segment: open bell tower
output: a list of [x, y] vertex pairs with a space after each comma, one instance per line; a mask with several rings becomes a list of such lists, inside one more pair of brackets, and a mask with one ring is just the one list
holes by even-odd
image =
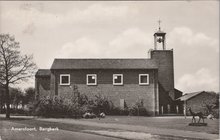
[[161, 27], [160, 26], [161, 20], [158, 21], [159, 25], [159, 28], [157, 32], [155, 33], [154, 34], [154, 49], [157, 50], [158, 48], [158, 43], [162, 43], [162, 50], [166, 50], [166, 33], [162, 31], [161, 32]]

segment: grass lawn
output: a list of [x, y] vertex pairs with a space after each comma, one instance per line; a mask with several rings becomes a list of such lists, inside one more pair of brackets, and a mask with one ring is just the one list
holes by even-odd
[[[175, 129], [193, 131], [202, 132], [206, 132], [212, 134], [219, 134], [219, 119], [212, 120], [206, 119], [205, 118], [205, 122], [209, 125], [207, 126], [188, 126], [188, 125], [191, 121], [191, 117], [187, 117], [186, 120], [183, 116], [175, 117], [147, 117], [127, 116], [107, 116], [106, 118], [102, 119], [99, 120], [98, 118], [92, 119], [80, 119], [80, 121], [88, 121], [102, 123], [111, 123], [120, 124], [137, 125], [149, 127], [164, 128]], [[95, 130], [99, 130], [104, 128], [79, 125], [66, 124], [50, 122], [47, 122], [36, 120], [33, 118], [28, 118], [30, 119], [24, 118], [17, 118], [8, 120], [14, 122], [18, 123], [45, 127], [49, 126], [53, 127], [57, 127], [57, 126], [61, 129], [74, 131], [89, 130], [87, 129]], [[5, 119], [4, 118], [0, 118], [0, 120], [4, 121]]]
[[[95, 126], [88, 126], [75, 124], [71, 124], [56, 122], [39, 121], [34, 118], [12, 118], [9, 120], [4, 118], [0, 118], [0, 122], [4, 127], [5, 128], [9, 130], [13, 127], [46, 127], [44, 128], [50, 127], [54, 128], [57, 127], [62, 130], [66, 130], [71, 131], [83, 133], [88, 133], [92, 134], [105, 136], [115, 138], [130, 139], [138, 137], [142, 139], [146, 139], [146, 138], [150, 139], [159, 140], [171, 140], [169, 139], [178, 140], [183, 140], [183, 137], [176, 136], [160, 135], [153, 135], [146, 133], [137, 132], [123, 131], [117, 131], [113, 129], [103, 128]], [[41, 136], [43, 134], [38, 131], [36, 133], [32, 133], [32, 134]], [[197, 138], [186, 138], [189, 140], [197, 140]], [[47, 132], [49, 137], [52, 133]], [[12, 133], [14, 138], [16, 135]], [[93, 121], [97, 120], [98, 119], [93, 119]], [[26, 135], [30, 133], [31, 135], [31, 132], [27, 133], [26, 134]], [[11, 123], [6, 123], [8, 122], [13, 122]], [[24, 138], [26, 139], [25, 135]], [[83, 120], [85, 119], [80, 119]], [[102, 133], [105, 132], [104, 134]]]
[[[209, 124], [207, 125], [209, 126], [188, 126], [188, 125], [191, 121], [191, 117], [187, 117], [185, 120], [184, 116], [176, 117], [146, 117], [128, 116], [107, 116], [106, 118], [102, 119], [99, 120], [98, 118], [92, 119], [82, 119], [80, 120], [87, 121], [97, 122], [104, 123], [115, 123], [119, 124], [138, 125], [150, 127], [155, 127], [164, 128], [175, 129], [184, 130], [201, 132], [205, 132], [213, 134], [219, 134], [219, 119], [212, 120], [206, 119], [205, 118], [205, 123]], [[197, 120], [198, 122], [198, 118], [196, 118]]]

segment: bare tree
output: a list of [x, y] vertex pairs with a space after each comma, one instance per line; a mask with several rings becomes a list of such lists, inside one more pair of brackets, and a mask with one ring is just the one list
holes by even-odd
[[34, 69], [36, 69], [36, 66], [34, 62], [33, 61], [33, 57], [31, 54], [30, 56], [26, 55], [22, 55], [20, 51], [19, 50], [20, 47], [19, 42], [15, 41], [15, 38], [12, 36], [8, 34], [0, 34], [0, 84], [5, 88], [5, 92], [6, 112], [6, 118], [10, 118], [10, 99], [9, 88], [11, 84], [16, 84], [22, 81], [23, 80], [25, 80], [34, 74]]

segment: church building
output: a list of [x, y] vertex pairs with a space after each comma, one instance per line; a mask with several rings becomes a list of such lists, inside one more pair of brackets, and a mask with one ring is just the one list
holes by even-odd
[[173, 49], [169, 50], [166, 49], [166, 33], [160, 30], [160, 26], [158, 30], [154, 35], [154, 48], [149, 51], [150, 58], [147, 58], [147, 52], [146, 55], [146, 59], [74, 59], [55, 59], [50, 69], [39, 69], [35, 76], [35, 84], [36, 94], [38, 98], [50, 95], [56, 95], [68, 97], [73, 93], [73, 88], [77, 86], [79, 93], [84, 94], [91, 98], [98, 94], [102, 94], [103, 95], [113, 102], [114, 105], [123, 108], [125, 105], [130, 106], [138, 100], [142, 101], [144, 106], [153, 116], [157, 115], [172, 114], [182, 114], [182, 104], [178, 101], [175, 100], [182, 96], [182, 92], [174, 88], [174, 78]]

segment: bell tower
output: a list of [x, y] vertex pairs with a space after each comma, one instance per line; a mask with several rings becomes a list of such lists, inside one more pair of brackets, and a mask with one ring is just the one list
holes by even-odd
[[161, 32], [161, 27], [160, 26], [161, 20], [158, 21], [159, 25], [159, 28], [157, 32], [155, 33], [154, 34], [154, 49], [157, 50], [158, 49], [157, 46], [158, 48], [158, 43], [162, 43], [162, 50], [166, 50], [166, 33], [162, 31]]
[[166, 49], [166, 33], [162, 31], [160, 26], [161, 22], [159, 19], [158, 24], [159, 22], [159, 27], [158, 31], [154, 33], [154, 49], [150, 51], [150, 58], [155, 60], [157, 62], [158, 66], [158, 80], [160, 84], [160, 85], [171, 98], [171, 99], [175, 100], [174, 91], [174, 68], [173, 53], [173, 49], [169, 50], [170, 49]]

